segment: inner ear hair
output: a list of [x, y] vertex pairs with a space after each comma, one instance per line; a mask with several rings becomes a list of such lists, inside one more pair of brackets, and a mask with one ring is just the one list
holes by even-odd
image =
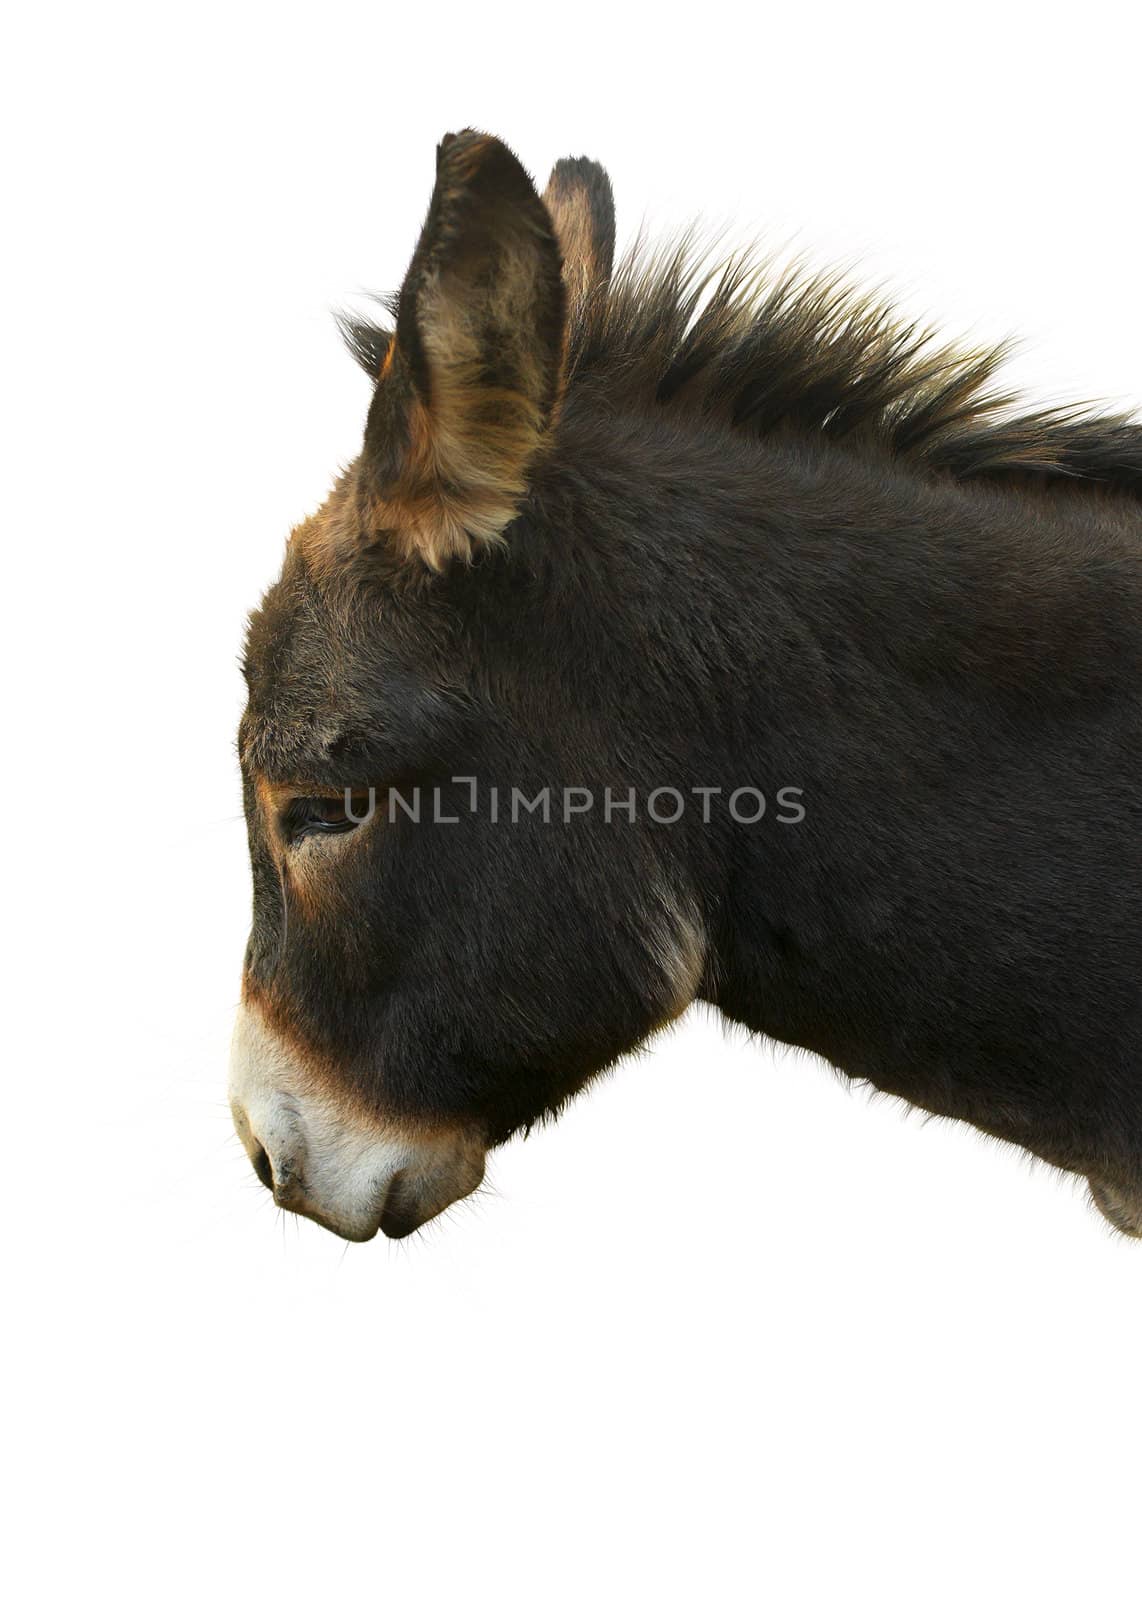
[[598, 163], [585, 157], [561, 159], [554, 165], [542, 198], [552, 219], [563, 257], [563, 274], [573, 316], [592, 294], [609, 282], [613, 267], [615, 243], [615, 210], [611, 183], [605, 169]]
[[526, 172], [509, 149], [495, 138], [470, 131], [446, 137], [438, 149], [436, 182], [425, 224], [398, 300], [395, 337], [386, 349], [368, 419], [363, 460], [377, 530], [399, 539], [433, 568], [500, 538], [527, 489], [528, 469], [552, 422], [561, 386], [566, 300], [559, 249], [551, 219]]

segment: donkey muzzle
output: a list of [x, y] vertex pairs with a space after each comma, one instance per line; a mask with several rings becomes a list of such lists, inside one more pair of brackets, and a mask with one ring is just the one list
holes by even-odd
[[403, 1238], [479, 1186], [484, 1174], [483, 1142], [462, 1130], [418, 1129], [360, 1112], [315, 1083], [312, 1070], [272, 1029], [256, 1009], [245, 1003], [239, 1010], [231, 1052], [230, 1101], [235, 1128], [258, 1177], [281, 1208], [309, 1218], [347, 1240], [362, 1243], [381, 1231], [391, 1238]]

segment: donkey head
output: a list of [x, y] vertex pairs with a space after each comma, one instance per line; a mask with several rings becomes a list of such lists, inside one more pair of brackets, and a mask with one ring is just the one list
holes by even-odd
[[353, 1239], [404, 1235], [480, 1184], [487, 1149], [545, 1114], [695, 998], [706, 951], [692, 850], [680, 832], [603, 814], [604, 787], [621, 803], [634, 783], [669, 783], [691, 756], [684, 689], [664, 724], [643, 663], [652, 646], [654, 561], [638, 567], [647, 592], [634, 603], [597, 521], [626, 492], [618, 469], [607, 475], [605, 426], [594, 435], [601, 465], [588, 490], [559, 444], [570, 309], [605, 291], [614, 244], [610, 189], [603, 171], [587, 161], [561, 161], [542, 200], [515, 157], [497, 140], [466, 131], [441, 143], [429, 214], [396, 303], [394, 329], [351, 332], [375, 382], [362, 451], [319, 512], [292, 533], [280, 576], [251, 620], [245, 664], [250, 695], [239, 738], [254, 886], [253, 920], [230, 1071], [234, 1121], [255, 1167], [278, 1201]]

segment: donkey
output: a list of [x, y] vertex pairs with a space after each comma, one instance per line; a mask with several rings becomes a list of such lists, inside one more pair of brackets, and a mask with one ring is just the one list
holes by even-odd
[[488, 1150], [534, 1124], [699, 999], [750, 1030], [820, 1055], [845, 1075], [1001, 1138], [1088, 1180], [1095, 1203], [1118, 1229], [1142, 1236], [1142, 426], [1083, 408], [1023, 411], [992, 385], [1003, 351], [949, 347], [838, 279], [769, 267], [750, 254], [712, 265], [692, 240], [615, 262], [610, 180], [588, 159], [560, 160], [542, 196], [503, 142], [470, 130], [442, 140], [427, 219], [387, 323], [344, 319], [344, 336], [373, 383], [361, 454], [289, 540], [281, 573], [249, 622], [239, 746], [255, 892], [230, 1074], [234, 1123], [257, 1172], [279, 1203], [352, 1240], [404, 1236], [480, 1185]]

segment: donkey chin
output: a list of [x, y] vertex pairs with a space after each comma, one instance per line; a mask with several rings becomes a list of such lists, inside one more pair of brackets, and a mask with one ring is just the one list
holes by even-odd
[[418, 1129], [411, 1125], [367, 1116], [359, 1108], [347, 1106], [315, 1081], [312, 1067], [246, 1002], [239, 1010], [231, 1049], [229, 1095], [234, 1125], [258, 1176], [281, 1208], [305, 1216], [350, 1242], [367, 1242], [380, 1231], [393, 1240], [404, 1237], [477, 1188], [484, 1176], [485, 1150], [478, 1137], [459, 1129]]

